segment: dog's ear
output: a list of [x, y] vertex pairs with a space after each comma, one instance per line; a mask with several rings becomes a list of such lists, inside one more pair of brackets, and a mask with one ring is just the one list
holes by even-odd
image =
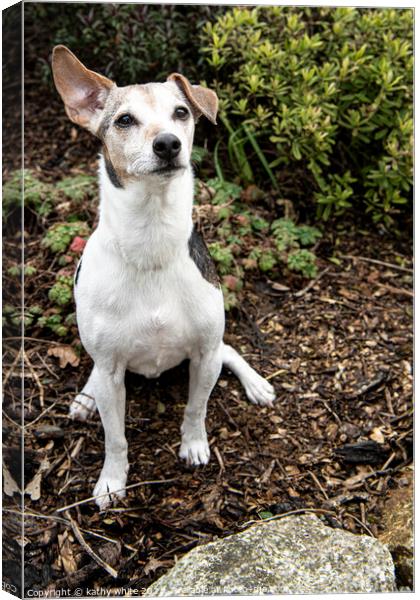
[[99, 122], [98, 118], [103, 108], [110, 89], [115, 85], [111, 80], [86, 68], [69, 49], [62, 45], [58, 45], [53, 48], [52, 65], [53, 77], [57, 89], [64, 103], [67, 114], [73, 122], [87, 128], [95, 134]]
[[183, 75], [176, 73], [172, 73], [167, 80], [175, 82], [184, 94], [198, 116], [203, 115], [207, 118], [215, 125], [218, 108], [218, 98], [215, 92], [207, 88], [197, 85], [192, 85]]

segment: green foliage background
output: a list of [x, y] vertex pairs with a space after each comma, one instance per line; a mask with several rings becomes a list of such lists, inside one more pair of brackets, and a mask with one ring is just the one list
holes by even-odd
[[300, 167], [313, 190], [312, 198], [318, 204], [318, 215], [327, 220], [331, 215], [362, 209], [389, 226], [400, 209], [411, 202], [413, 135], [413, 14], [411, 10], [382, 9], [257, 7], [253, 9], [233, 8], [214, 23], [207, 23], [202, 36], [202, 48], [213, 74], [209, 84], [215, 87], [222, 101], [222, 120], [232, 132], [249, 128], [253, 133], [266, 164], [258, 154], [246, 161], [254, 174], [262, 165], [269, 169], [277, 181], [282, 171]]
[[[199, 79], [204, 68], [205, 58], [199, 54], [200, 34], [205, 24], [214, 20], [226, 9], [219, 7], [158, 4], [68, 3], [57, 2], [53, 3], [37, 3], [25, 5], [26, 26], [38, 33], [47, 25], [49, 31], [42, 31], [44, 46], [38, 57], [38, 74], [47, 85], [51, 85], [51, 74], [48, 57], [55, 44], [66, 44], [75, 54], [93, 70], [97, 70], [121, 85], [163, 80], [173, 71], [179, 71], [193, 79]], [[31, 41], [37, 47], [37, 38]]]

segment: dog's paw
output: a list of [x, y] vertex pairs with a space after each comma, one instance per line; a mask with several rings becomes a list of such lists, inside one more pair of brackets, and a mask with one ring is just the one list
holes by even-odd
[[101, 475], [94, 489], [93, 496], [96, 497], [95, 501], [100, 510], [103, 510], [115, 502], [125, 497], [126, 493], [124, 489], [126, 485], [126, 476], [120, 477], [115, 476], [109, 477]]
[[94, 415], [96, 411], [96, 406], [94, 398], [82, 393], [77, 395], [73, 401], [70, 406], [69, 413], [70, 418], [81, 421], [85, 421]]
[[210, 451], [207, 439], [200, 439], [186, 440], [182, 439], [181, 446], [179, 453], [180, 458], [186, 460], [187, 464], [192, 465], [203, 465], [207, 464], [210, 458]]
[[272, 385], [257, 373], [255, 371], [246, 383], [245, 387], [245, 391], [248, 398], [252, 403], [272, 407], [275, 399], [276, 398], [275, 391]]

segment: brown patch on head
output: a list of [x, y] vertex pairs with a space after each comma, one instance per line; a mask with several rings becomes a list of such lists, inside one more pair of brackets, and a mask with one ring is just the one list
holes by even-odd
[[107, 103], [107, 106], [105, 108], [104, 113], [96, 134], [102, 142], [103, 141], [108, 130], [112, 123], [115, 114], [121, 101], [120, 99], [116, 99], [111, 103]]
[[103, 153], [106, 171], [111, 182], [116, 188], [121, 189], [125, 186], [123, 184], [124, 178], [124, 174], [121, 170], [116, 168], [110, 158], [108, 150], [104, 144]]
[[144, 136], [145, 140], [151, 140], [155, 138], [162, 130], [161, 126], [159, 125], [152, 125], [148, 127], [147, 127], [144, 132]]
[[156, 100], [151, 84], [141, 84], [135, 86], [136, 88], [144, 97], [145, 102], [152, 108], [155, 108], [156, 104]]

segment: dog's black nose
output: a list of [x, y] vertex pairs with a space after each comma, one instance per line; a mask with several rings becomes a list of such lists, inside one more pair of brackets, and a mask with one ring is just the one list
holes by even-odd
[[181, 142], [178, 137], [170, 133], [162, 133], [157, 135], [153, 142], [153, 150], [155, 154], [161, 158], [166, 160], [170, 160], [176, 157], [179, 153], [181, 149]]

